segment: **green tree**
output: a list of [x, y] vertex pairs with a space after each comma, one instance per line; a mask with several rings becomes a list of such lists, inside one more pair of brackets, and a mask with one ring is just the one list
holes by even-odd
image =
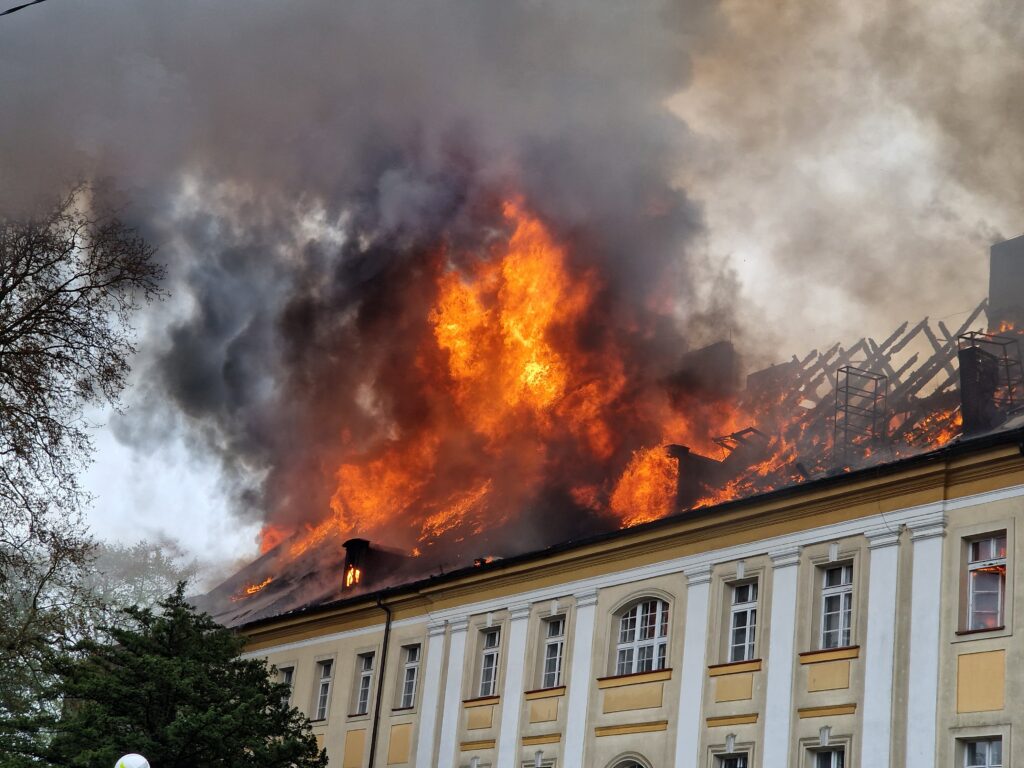
[[288, 687], [272, 680], [265, 662], [239, 658], [243, 643], [239, 636], [215, 623], [208, 615], [196, 612], [185, 600], [183, 582], [172, 595], [159, 603], [159, 611], [134, 607], [126, 611], [129, 620], [122, 626], [108, 629], [109, 641], [84, 640], [60, 668], [56, 692], [64, 701], [61, 717], [40, 727], [51, 735], [37, 756], [52, 765], [70, 768], [111, 768], [119, 756], [133, 751], [144, 755], [155, 768], [326, 768], [326, 754], [318, 748], [307, 718], [287, 703]]
[[25, 738], [19, 724], [45, 707], [49, 665], [94, 625], [96, 601], [83, 584], [94, 548], [81, 515], [89, 499], [78, 483], [78, 474], [91, 458], [92, 444], [83, 412], [85, 406], [114, 406], [125, 383], [134, 346], [131, 319], [142, 304], [161, 295], [162, 268], [154, 259], [154, 250], [131, 229], [99, 205], [93, 189], [81, 185], [34, 217], [14, 219], [0, 211], [0, 759]]

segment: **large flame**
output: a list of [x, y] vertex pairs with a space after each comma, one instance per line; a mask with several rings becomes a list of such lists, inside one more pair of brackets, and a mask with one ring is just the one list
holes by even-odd
[[[736, 434], [753, 425], [789, 423], [767, 435], [760, 433], [757, 458], [692, 505], [705, 506], [806, 478], [809, 470], [799, 462], [807, 446], [824, 447], [825, 436], [809, 435], [797, 393], [784, 393], [766, 403], [715, 392], [668, 392], [664, 382], [647, 377], [631, 356], [629, 338], [650, 332], [643, 324], [599, 334], [603, 276], [570, 258], [571, 250], [520, 200], [504, 204], [505, 231], [485, 253], [453, 253], [440, 247], [429, 279], [433, 281], [432, 303], [421, 319], [424, 332], [406, 371], [423, 417], [400, 426], [381, 413], [378, 439], [347, 449], [334, 466], [330, 511], [320, 522], [297, 531], [276, 521], [262, 530], [264, 552], [291, 537], [286, 551], [295, 558], [328, 538], [339, 543], [351, 535], [378, 538], [422, 552], [442, 540], [456, 541], [500, 528], [548, 495], [613, 525], [629, 526], [668, 515], [677, 504], [677, 464], [664, 447], [677, 442], [712, 460], [727, 459], [736, 445], [714, 437]], [[951, 410], [918, 423], [905, 442], [916, 447], [942, 444], [959, 432], [959, 413]]]

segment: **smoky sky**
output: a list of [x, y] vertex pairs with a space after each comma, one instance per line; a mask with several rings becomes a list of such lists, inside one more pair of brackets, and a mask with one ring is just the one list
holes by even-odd
[[439, 240], [458, 249], [485, 249], [500, 232], [500, 202], [510, 190], [523, 195], [542, 219], [606, 277], [593, 340], [634, 323], [640, 306], [648, 324], [630, 342], [647, 379], [664, 377], [684, 350], [729, 334], [752, 362], [783, 359], [817, 329], [840, 333], [868, 324], [876, 333], [938, 305], [951, 311], [974, 303], [988, 273], [966, 260], [1024, 227], [1024, 89], [1020, 6], [1010, 2], [913, 4], [895, 0], [859, 4], [696, 0], [437, 2], [133, 2], [56, 0], [3, 19], [0, 32], [0, 209], [15, 214], [83, 177], [161, 250], [174, 297], [147, 317], [128, 415], [116, 423], [120, 438], [141, 448], [175, 430], [218, 461], [239, 513], [252, 520], [288, 513], [314, 520], [327, 505], [325, 477], [338, 463], [341, 433], [370, 439], [383, 417], [407, 428], [425, 418], [422, 399], [390, 397], [371, 383], [404, 375], [421, 336]]

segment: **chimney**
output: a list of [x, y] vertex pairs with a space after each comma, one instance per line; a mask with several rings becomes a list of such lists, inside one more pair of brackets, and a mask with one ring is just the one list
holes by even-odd
[[1018, 237], [993, 245], [990, 250], [990, 280], [988, 306], [989, 328], [998, 332], [1005, 323], [1011, 327], [1024, 328], [1024, 235]]
[[346, 589], [351, 588], [360, 583], [367, 564], [368, 554], [370, 550], [370, 543], [367, 539], [353, 538], [343, 543], [346, 552], [344, 570], [344, 585]]

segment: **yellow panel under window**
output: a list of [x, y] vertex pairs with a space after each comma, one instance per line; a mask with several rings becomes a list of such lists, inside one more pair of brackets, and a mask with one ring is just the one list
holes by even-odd
[[604, 703], [603, 712], [608, 713], [662, 707], [664, 682], [652, 682], [635, 685], [612, 688], [604, 691]]
[[388, 765], [399, 765], [409, 762], [412, 727], [412, 723], [404, 723], [391, 726], [388, 753]]
[[493, 715], [494, 705], [475, 707], [466, 710], [467, 714], [467, 730], [479, 730], [491, 728], [493, 723]]
[[957, 661], [957, 713], [1001, 710], [1004, 706], [1005, 682], [1005, 649], [987, 652], [959, 655]]
[[346, 733], [343, 758], [343, 768], [361, 768], [363, 761], [363, 757], [366, 729], [360, 729], [358, 730], [351, 730]]
[[807, 686], [809, 692], [843, 689], [850, 688], [850, 660], [838, 660], [834, 661], [807, 665]]
[[753, 673], [748, 672], [739, 674], [715, 677], [715, 702], [723, 702], [747, 700], [752, 699]]
[[530, 723], [550, 722], [556, 720], [558, 715], [558, 704], [559, 698], [549, 698], [530, 701], [529, 719]]

